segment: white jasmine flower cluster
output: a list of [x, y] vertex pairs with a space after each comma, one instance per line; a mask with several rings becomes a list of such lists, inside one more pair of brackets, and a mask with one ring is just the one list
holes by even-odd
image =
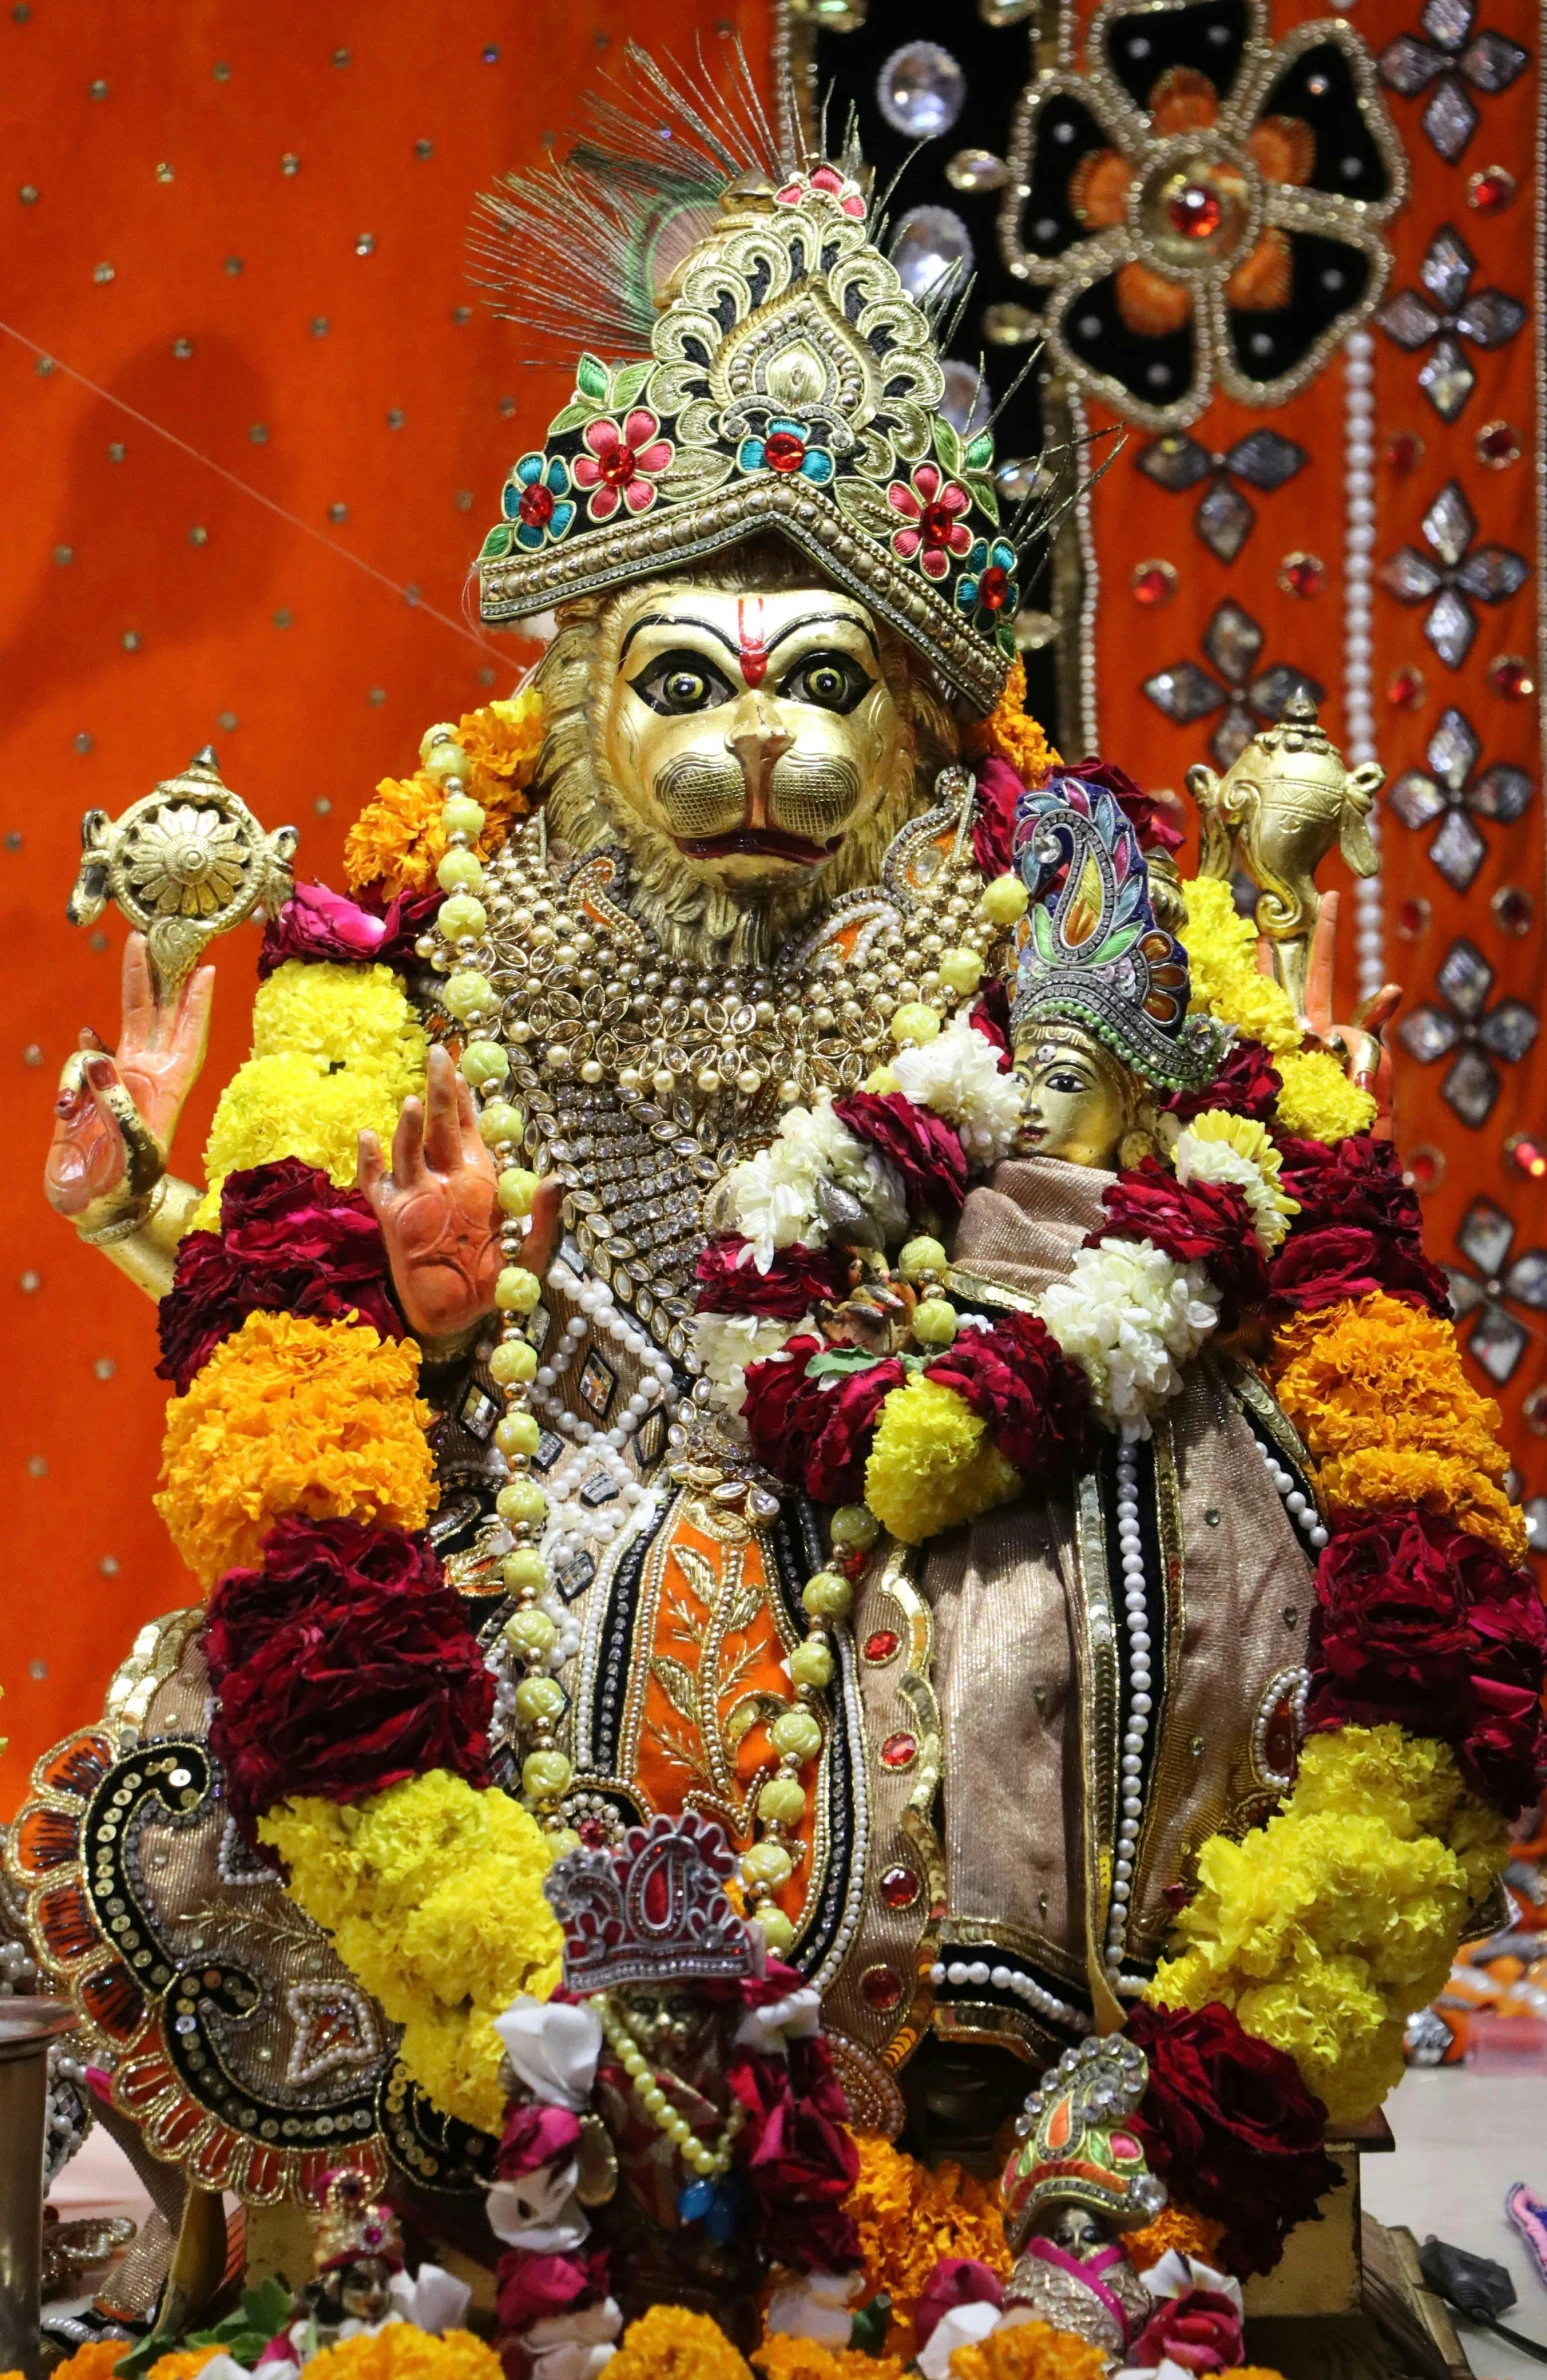
[[1200, 1263], [1179, 1264], [1147, 1241], [1115, 1241], [1077, 1251], [1070, 1274], [1043, 1291], [1036, 1308], [1065, 1353], [1085, 1370], [1096, 1414], [1131, 1437], [1149, 1437], [1151, 1416], [1181, 1390], [1183, 1366], [1196, 1354], [1217, 1323], [1221, 1297]]
[[696, 1350], [711, 1391], [711, 1403], [732, 1422], [739, 1421], [745, 1403], [745, 1375], [748, 1365], [778, 1353], [794, 1335], [819, 1333], [815, 1317], [809, 1313], [793, 1324], [777, 1317], [710, 1313], [694, 1317], [692, 1328]]
[[1251, 1214], [1255, 1236], [1264, 1255], [1270, 1257], [1286, 1237], [1288, 1226], [1286, 1203], [1275, 1182], [1268, 1179], [1260, 1165], [1223, 1138], [1202, 1138], [1185, 1127], [1172, 1146], [1171, 1157], [1178, 1180], [1184, 1184], [1198, 1181], [1234, 1185], [1241, 1190]]
[[751, 1242], [758, 1271], [767, 1272], [778, 1249], [799, 1243], [813, 1247], [825, 1244], [826, 1226], [816, 1201], [819, 1184], [830, 1181], [860, 1200], [885, 1238], [895, 1238], [907, 1224], [906, 1204], [896, 1169], [845, 1128], [826, 1097], [813, 1106], [788, 1109], [768, 1147], [724, 1176], [739, 1232]]
[[999, 1072], [995, 1046], [959, 1012], [932, 1042], [904, 1048], [889, 1063], [902, 1092], [917, 1105], [926, 1107], [957, 1129], [971, 1165], [985, 1169], [1009, 1155], [1020, 1116], [1023, 1089], [1013, 1074]]

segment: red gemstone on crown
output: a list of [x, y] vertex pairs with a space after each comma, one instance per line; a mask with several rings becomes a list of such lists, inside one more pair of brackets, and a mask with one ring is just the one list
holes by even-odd
[[519, 500], [518, 511], [523, 523], [536, 527], [546, 526], [555, 511], [555, 499], [551, 491], [540, 483], [527, 486]]
[[1008, 598], [1010, 583], [1008, 572], [998, 565], [992, 565], [983, 572], [979, 584], [977, 598], [979, 605], [992, 611], [1002, 609]]
[[932, 549], [943, 549], [949, 544], [955, 516], [945, 504], [937, 502], [925, 507], [921, 515], [920, 526], [924, 543]]
[[865, 1639], [863, 1650], [866, 1661], [878, 1665], [891, 1660], [899, 1650], [900, 1638], [897, 1632], [889, 1629], [882, 1629], [874, 1632]]
[[915, 1737], [910, 1733], [903, 1731], [889, 1736], [882, 1744], [880, 1755], [882, 1765], [891, 1770], [899, 1770], [910, 1766], [916, 1758], [918, 1747]]
[[862, 1996], [869, 2006], [881, 2012], [897, 2007], [902, 1995], [902, 1982], [896, 1971], [889, 1967], [877, 1965], [865, 1970], [860, 1979], [859, 1987]]
[[1182, 237], [1191, 240], [1207, 239], [1218, 230], [1223, 220], [1224, 210], [1218, 194], [1200, 182], [1186, 182], [1166, 200], [1166, 212], [1172, 228]]
[[636, 453], [631, 446], [621, 443], [601, 456], [598, 461], [600, 478], [607, 484], [617, 486], [625, 485], [634, 477], [636, 468]]
[[912, 1906], [919, 1897], [921, 1886], [916, 1872], [910, 1866], [899, 1865], [886, 1869], [881, 1878], [879, 1888], [881, 1897], [887, 1908], [901, 1910]]
[[774, 431], [765, 441], [765, 459], [769, 467], [776, 472], [786, 474], [798, 471], [806, 456], [806, 442], [790, 431]]

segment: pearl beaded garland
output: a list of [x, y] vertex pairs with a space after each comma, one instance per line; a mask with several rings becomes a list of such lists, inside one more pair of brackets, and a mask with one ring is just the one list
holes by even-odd
[[1143, 1806], [1141, 1788], [1144, 1749], [1152, 1712], [1149, 1618], [1138, 1494], [1138, 1444], [1128, 1439], [1119, 1448], [1117, 1459], [1117, 1518], [1128, 1649], [1128, 1715], [1120, 1750], [1121, 1803], [1104, 1956], [1109, 1980], [1116, 1986], [1121, 1968]]
[[968, 1961], [954, 1960], [947, 1962], [937, 1961], [930, 1970], [930, 1980], [937, 1988], [945, 1983], [957, 1988], [990, 1986], [1002, 1992], [1009, 1992], [1024, 2001], [1035, 2014], [1083, 2035], [1092, 2032], [1094, 2022], [1086, 2013], [1055, 1996], [1024, 1971], [980, 1960]]
[[[1345, 343], [1345, 499], [1344, 696], [1346, 759], [1352, 768], [1377, 759], [1373, 697], [1373, 555], [1376, 537], [1374, 419], [1375, 343], [1368, 330], [1353, 332]], [[1380, 868], [1371, 877], [1355, 880], [1357, 983], [1361, 1000], [1379, 991], [1384, 977], [1384, 895]], [[1367, 828], [1379, 856], [1380, 826], [1379, 810], [1372, 805]]]
[[1272, 1483], [1283, 1501], [1298, 1537], [1307, 1550], [1317, 1554], [1327, 1545], [1329, 1534], [1312, 1501], [1299, 1487], [1294, 1475], [1279, 1459], [1269, 1446], [1257, 1439], [1258, 1448]]
[[609, 2044], [628, 2077], [634, 2097], [649, 2120], [669, 2140], [686, 2165], [703, 2180], [715, 2180], [729, 2169], [736, 2140], [746, 2120], [746, 2110], [740, 2099], [734, 2099], [726, 2115], [720, 2141], [713, 2150], [698, 2138], [687, 2119], [669, 2105], [661, 2076], [649, 2064], [607, 1994], [597, 1994], [589, 1999]]

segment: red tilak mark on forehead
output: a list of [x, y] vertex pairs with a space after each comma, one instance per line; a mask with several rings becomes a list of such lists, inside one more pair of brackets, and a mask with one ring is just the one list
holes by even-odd
[[760, 687], [767, 673], [768, 655], [764, 640], [763, 599], [757, 596], [738, 598], [738, 632], [742, 673], [746, 685], [750, 688]]

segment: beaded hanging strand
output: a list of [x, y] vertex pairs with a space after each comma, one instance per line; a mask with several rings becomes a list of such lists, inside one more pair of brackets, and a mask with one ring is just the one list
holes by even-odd
[[668, 2069], [664, 2078], [654, 2070], [630, 2033], [610, 1994], [600, 1993], [589, 1998], [607, 2040], [629, 2080], [632, 2091], [645, 2115], [673, 2145], [685, 2164], [703, 2181], [713, 2182], [728, 2172], [734, 2152], [735, 2142], [745, 2122], [747, 2111], [739, 2099], [732, 2100], [719, 2141], [713, 2149], [701, 2141], [686, 2118], [671, 2107], [663, 2082], [674, 2079]]
[[460, 1070], [481, 1101], [478, 1129], [497, 1166], [496, 1192], [501, 1213], [501, 1266], [494, 1289], [501, 1334], [488, 1366], [506, 1401], [493, 1438], [510, 1471], [496, 1498], [496, 1509], [513, 1542], [502, 1563], [502, 1581], [516, 1603], [504, 1629], [506, 1647], [523, 1672], [513, 1694], [513, 1710], [527, 1747], [521, 1769], [523, 1799], [545, 1828], [562, 1829], [562, 1798], [571, 1781], [572, 1764], [558, 1746], [557, 1730], [567, 1708], [567, 1695], [548, 1665], [559, 1637], [558, 1623], [542, 1605], [549, 1572], [539, 1544], [548, 1516], [548, 1498], [530, 1471], [542, 1435], [529, 1395], [539, 1367], [524, 1324], [541, 1298], [542, 1283], [520, 1260], [538, 1177], [519, 1163], [524, 1114], [504, 1096], [509, 1058], [497, 1040], [477, 1038], [479, 1027], [494, 1025], [500, 1005], [488, 975], [486, 877], [474, 846], [485, 824], [486, 811], [465, 792], [470, 762], [453, 729], [443, 724], [428, 731], [420, 750], [425, 771], [443, 786], [446, 851], [436, 871], [445, 894], [426, 953], [444, 969], [448, 953], [456, 959], [440, 995], [447, 1014], [474, 1036], [465, 1044]]

